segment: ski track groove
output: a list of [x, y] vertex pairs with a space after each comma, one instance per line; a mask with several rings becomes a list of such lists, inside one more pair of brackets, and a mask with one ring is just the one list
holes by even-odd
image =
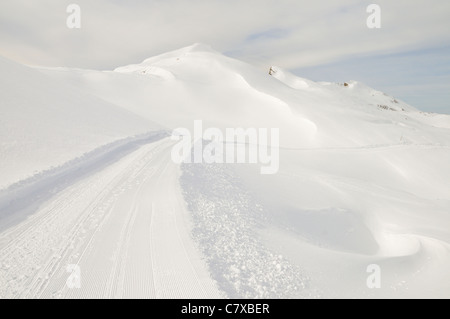
[[[79, 235], [85, 233], [85, 227], [87, 222], [93, 218], [92, 214], [95, 214], [96, 208], [102, 207], [104, 205], [102, 203], [104, 199], [106, 199], [108, 194], [112, 192], [115, 196], [118, 193], [114, 192], [114, 185], [117, 185], [123, 182], [126, 179], [122, 176], [116, 176], [109, 184], [107, 188], [98, 195], [96, 197], [92, 203], [82, 212], [87, 214], [81, 214], [73, 229], [71, 238], [73, 240], [79, 237]], [[94, 232], [90, 237], [79, 259], [81, 259], [90, 246], [92, 241], [95, 236], [96, 232]], [[102, 221], [106, 220], [109, 216], [109, 212], [113, 209], [114, 205], [114, 201], [106, 201], [107, 204], [111, 204], [112, 208], [108, 212], [108, 213], [103, 215]], [[100, 228], [102, 223], [97, 227]], [[73, 242], [72, 240], [68, 242]]]
[[[176, 216], [186, 209], [181, 194], [172, 194], [179, 191], [177, 177], [175, 165], [170, 161], [170, 151], [172, 144], [167, 138], [143, 146], [117, 162], [65, 189], [41, 205], [38, 211], [19, 224], [0, 234], [0, 298], [112, 298], [145, 297], [155, 298], [221, 297], [215, 282], [211, 280], [204, 265], [200, 262], [201, 258], [183, 224], [183, 217]], [[69, 275], [65, 270], [68, 264], [78, 265], [82, 269], [81, 289], [69, 289], [65, 283]], [[206, 275], [199, 276], [199, 270]], [[193, 259], [198, 261], [195, 268]]]

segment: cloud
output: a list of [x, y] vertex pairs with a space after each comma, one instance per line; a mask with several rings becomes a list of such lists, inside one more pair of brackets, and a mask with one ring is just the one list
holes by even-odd
[[432, 5], [423, 0], [378, 1], [382, 9], [382, 30], [369, 30], [366, 26], [368, 1], [348, 0], [337, 1], [261, 0], [190, 0], [141, 1], [73, 0], [82, 7], [82, 30], [69, 30], [64, 23], [68, 15], [65, 10], [70, 1], [52, 0], [29, 1], [25, 0], [3, 0], [0, 5], [1, 41], [0, 50], [13, 58], [35, 64], [61, 64], [80, 67], [111, 68], [156, 54], [181, 47], [196, 42], [206, 42], [221, 51], [235, 51], [244, 59], [254, 57], [289, 68], [320, 64], [335, 61], [352, 55], [379, 52], [393, 52], [441, 43], [450, 40], [449, 28], [450, 1], [434, 0]]

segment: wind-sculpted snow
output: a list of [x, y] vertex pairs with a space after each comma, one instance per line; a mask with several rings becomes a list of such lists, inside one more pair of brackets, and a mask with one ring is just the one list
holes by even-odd
[[231, 298], [284, 298], [311, 297], [307, 277], [303, 275], [301, 270], [294, 266], [282, 256], [267, 249], [258, 240], [256, 230], [265, 219], [264, 208], [254, 201], [241, 185], [239, 179], [233, 172], [227, 164], [183, 164], [181, 182], [184, 192], [184, 196], [193, 217], [193, 235], [207, 261], [212, 276], [218, 283], [220, 288]]

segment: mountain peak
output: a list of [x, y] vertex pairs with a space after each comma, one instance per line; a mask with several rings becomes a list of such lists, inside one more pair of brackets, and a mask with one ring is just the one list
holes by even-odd
[[219, 55], [222, 54], [216, 51], [209, 45], [201, 43], [195, 43], [191, 45], [180, 49], [179, 49], [158, 55], [145, 59], [142, 63], [129, 65], [116, 68], [114, 71], [124, 73], [136, 72], [141, 73], [146, 73], [145, 70], [149, 67], [154, 67], [158, 63], [164, 65], [168, 64], [170, 65], [178, 61], [183, 57], [190, 54], [200, 53], [211, 53]]
[[185, 50], [189, 52], [216, 52], [210, 45], [202, 43], [195, 43], [182, 49], [180, 50]]

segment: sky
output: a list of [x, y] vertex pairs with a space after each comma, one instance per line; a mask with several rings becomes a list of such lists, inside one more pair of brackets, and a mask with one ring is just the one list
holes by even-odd
[[[200, 42], [208, 44], [227, 55], [267, 69], [272, 65], [288, 69], [297, 75], [317, 81], [341, 81], [356, 80], [395, 96], [424, 111], [450, 113], [450, 1], [446, 0], [338, 0], [94, 0], [0, 0], [0, 55], [27, 65], [56, 66], [109, 70], [119, 66], [140, 62], [149, 57]], [[66, 11], [68, 4], [77, 3], [81, 9], [81, 29], [69, 29], [65, 23], [69, 15]], [[366, 22], [369, 15], [366, 8], [373, 2], [381, 7], [381, 29], [369, 29]]]

